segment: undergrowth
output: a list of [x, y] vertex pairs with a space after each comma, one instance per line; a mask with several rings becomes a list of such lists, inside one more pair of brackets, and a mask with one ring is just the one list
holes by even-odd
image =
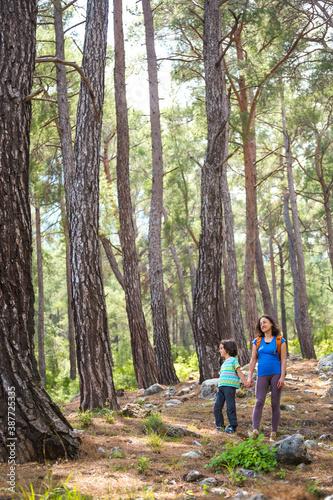
[[263, 442], [263, 435], [260, 435], [258, 439], [251, 438], [238, 444], [226, 443], [226, 450], [220, 455], [216, 452], [210, 463], [204, 466], [214, 468], [216, 472], [221, 472], [223, 466], [229, 468], [227, 469], [241, 468], [265, 471], [271, 471], [275, 469], [277, 465], [277, 461], [275, 457], [276, 450]]

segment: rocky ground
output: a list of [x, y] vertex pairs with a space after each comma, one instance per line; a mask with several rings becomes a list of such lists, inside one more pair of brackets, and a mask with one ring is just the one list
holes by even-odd
[[[27, 490], [32, 481], [35, 493], [43, 492], [43, 485], [48, 483], [52, 474], [53, 484], [67, 482], [67, 487], [79, 489], [84, 494], [91, 494], [94, 499], [189, 499], [212, 498], [265, 500], [308, 500], [320, 498], [333, 500], [333, 396], [329, 394], [328, 389], [332, 383], [326, 374], [318, 371], [318, 364], [315, 360], [306, 361], [295, 358], [288, 362], [287, 384], [283, 392], [279, 441], [287, 435], [301, 434], [304, 441], [314, 441], [308, 444], [312, 462], [295, 465], [280, 464], [276, 470], [238, 483], [227, 469], [219, 473], [204, 467], [217, 452], [221, 453], [226, 443], [236, 443], [246, 439], [251, 426], [251, 417], [255, 400], [253, 391], [240, 391], [237, 398], [239, 427], [236, 435], [219, 434], [215, 429], [213, 415], [213, 399], [201, 399], [200, 386], [195, 379], [176, 385], [174, 395], [167, 386], [161, 393], [143, 397], [143, 390], [127, 392], [118, 400], [121, 408], [130, 403], [139, 403], [141, 408], [154, 404], [153, 411], [159, 411], [164, 424], [188, 430], [188, 435], [170, 437], [174, 432], [162, 439], [154, 439], [143, 433], [143, 417], [128, 417], [121, 413], [114, 415], [114, 422], [109, 422], [104, 415], [94, 416], [90, 425], [84, 429], [82, 419], [78, 413], [79, 401], [63, 405], [63, 412], [82, 438], [81, 457], [75, 462], [61, 461], [42, 465], [33, 463], [17, 466], [17, 484]], [[0, 499], [8, 493], [6, 479], [8, 466], [0, 463]], [[270, 408], [268, 401], [265, 406], [262, 422], [265, 439], [267, 442], [270, 430]], [[188, 474], [195, 470], [201, 474], [195, 482], [189, 482]], [[209, 486], [204, 487], [201, 480], [214, 477]], [[190, 452], [197, 452], [189, 456], [183, 455]], [[173, 405], [169, 401], [177, 400]]]

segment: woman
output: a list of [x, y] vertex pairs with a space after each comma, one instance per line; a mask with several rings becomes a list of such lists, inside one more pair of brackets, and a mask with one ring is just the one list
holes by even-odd
[[256, 401], [253, 413], [253, 429], [251, 436], [256, 438], [259, 434], [259, 428], [264, 404], [269, 387], [271, 387], [271, 396], [272, 418], [270, 440], [273, 443], [276, 439], [276, 435], [280, 417], [280, 407], [281, 391], [285, 384], [284, 380], [286, 371], [287, 352], [285, 339], [281, 338], [280, 355], [276, 338], [281, 336], [280, 329], [272, 317], [265, 315], [259, 319], [256, 330], [261, 339], [259, 348], [257, 349], [258, 337], [253, 341], [252, 352], [249, 368], [248, 381], [249, 385], [253, 385], [253, 374], [258, 358], [258, 364], [256, 390]]

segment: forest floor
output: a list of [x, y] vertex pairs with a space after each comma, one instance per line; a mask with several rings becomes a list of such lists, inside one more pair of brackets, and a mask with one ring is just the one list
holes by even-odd
[[[43, 490], [42, 485], [48, 483], [51, 474], [53, 485], [66, 482], [70, 489], [75, 488], [83, 494], [91, 494], [94, 499], [176, 499], [224, 498], [234, 500], [240, 489], [248, 496], [261, 492], [269, 500], [310, 500], [333, 495], [333, 397], [326, 396], [328, 386], [319, 379], [316, 360], [296, 360], [288, 363], [287, 376], [298, 380], [288, 381], [283, 392], [281, 404], [294, 405], [295, 410], [282, 410], [279, 431], [279, 440], [285, 434], [301, 433], [305, 438], [317, 441], [324, 433], [327, 437], [319, 446], [311, 450], [313, 462], [300, 469], [296, 466], [280, 466], [275, 470], [255, 479], [247, 479], [239, 485], [226, 469], [220, 473], [215, 473], [213, 469], [204, 467], [217, 451], [219, 455], [226, 443], [238, 443], [245, 439], [251, 429], [251, 419], [254, 403], [253, 392], [237, 399], [237, 410], [239, 426], [235, 435], [215, 431], [213, 412], [214, 401], [199, 398], [200, 386], [195, 379], [175, 385], [176, 392], [172, 399], [182, 400], [180, 405], [164, 408], [168, 398], [162, 396], [165, 392], [146, 397], [144, 402], [156, 405], [155, 411], [160, 413], [163, 423], [186, 428], [197, 433], [201, 437], [165, 438], [157, 444], [157, 450], [152, 448], [153, 441], [143, 431], [143, 419], [125, 417], [118, 413], [114, 413], [114, 422], [110, 423], [102, 416], [96, 416], [85, 431], [79, 434], [82, 440], [80, 459], [74, 462], [61, 461], [44, 464], [31, 463], [16, 466], [17, 484], [27, 491], [32, 481], [35, 494]], [[216, 487], [225, 491], [216, 495], [205, 489], [197, 482], [189, 483], [183, 478], [192, 470], [200, 471], [206, 478], [213, 477], [218, 481]], [[77, 411], [80, 404], [76, 401], [63, 405], [64, 414], [75, 429], [82, 429], [82, 421]], [[124, 396], [118, 399], [120, 406], [138, 401], [144, 390], [125, 391]], [[262, 420], [262, 427], [267, 443], [270, 430], [270, 405], [266, 403]], [[1, 464], [0, 469], [0, 498], [6, 498], [6, 477], [8, 466]], [[199, 459], [184, 458], [181, 454], [198, 449], [203, 452]], [[140, 470], [140, 460], [143, 456], [150, 460], [149, 467], [144, 471]], [[192, 387], [192, 394], [176, 398], [177, 394], [185, 387]], [[194, 445], [193, 440], [198, 441], [202, 446]], [[112, 449], [121, 446], [121, 452]]]

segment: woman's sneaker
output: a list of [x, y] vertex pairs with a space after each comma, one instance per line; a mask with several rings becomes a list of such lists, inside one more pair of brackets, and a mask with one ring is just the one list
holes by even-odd
[[236, 431], [236, 429], [230, 425], [225, 429], [225, 430], [226, 433], [230, 434], [234, 434]]

